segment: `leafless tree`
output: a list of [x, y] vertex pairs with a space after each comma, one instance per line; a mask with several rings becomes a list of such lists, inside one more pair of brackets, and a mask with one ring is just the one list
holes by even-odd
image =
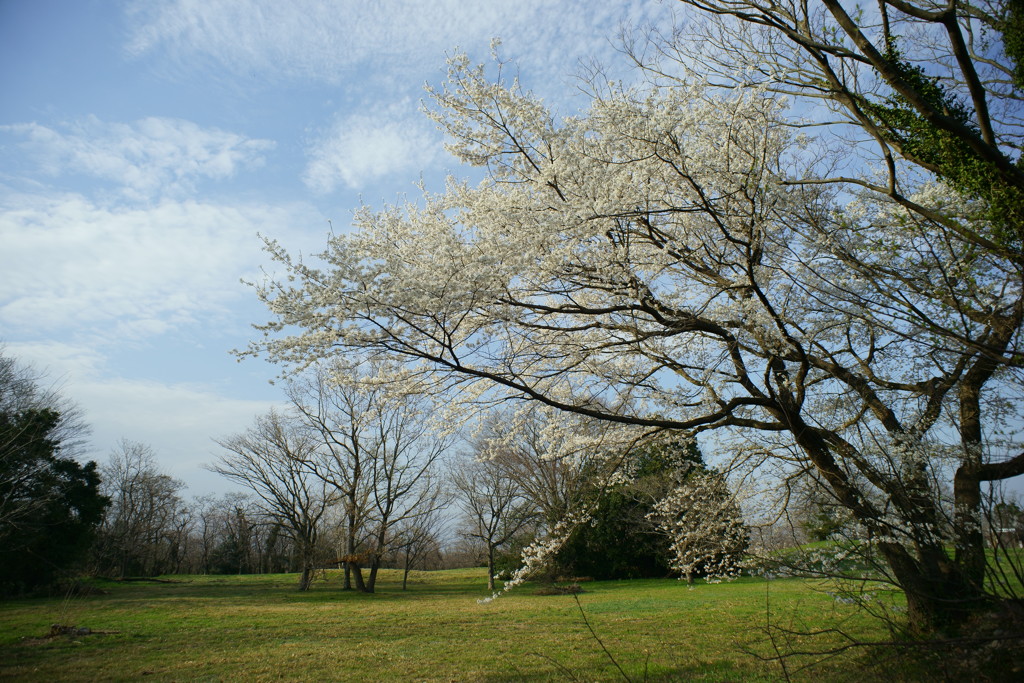
[[391, 546], [396, 566], [403, 570], [402, 589], [406, 591], [409, 573], [418, 564], [422, 565], [430, 555], [438, 555], [441, 551], [441, 537], [444, 532], [445, 520], [442, 514], [450, 502], [450, 496], [444, 488], [436, 487], [434, 493], [436, 500], [429, 501], [425, 506], [426, 512], [418, 516], [409, 518], [396, 525]]
[[408, 396], [389, 400], [390, 405], [380, 405], [376, 428], [376, 450], [370, 464], [372, 487], [371, 500], [372, 504], [368, 527], [369, 535], [370, 566], [365, 588], [366, 592], [373, 592], [382, 557], [400, 538], [396, 531], [403, 526], [416, 525], [442, 506], [447, 498], [438, 493], [438, 466], [451, 441], [437, 435], [429, 421], [430, 405], [423, 397]]
[[372, 485], [370, 464], [378, 448], [370, 432], [378, 390], [335, 383], [328, 369], [321, 367], [289, 384], [288, 395], [294, 407], [309, 429], [318, 436], [319, 448], [311, 452], [304, 465], [318, 478], [333, 488], [343, 509], [343, 532], [342, 547], [338, 557], [345, 565], [344, 588], [350, 591], [354, 580], [356, 589], [363, 591], [366, 587], [360, 567], [362, 563], [360, 551], [363, 544]]
[[279, 524], [273, 520], [266, 520], [249, 494], [232, 490], [220, 496], [209, 495], [196, 498], [191, 504], [193, 523], [191, 543], [191, 565], [195, 573], [258, 573], [288, 571], [288, 566], [274, 560], [284, 552], [274, 537], [274, 527]]
[[188, 510], [179, 494], [185, 484], [160, 471], [154, 450], [146, 444], [123, 439], [101, 469], [102, 491], [112, 501], [99, 531], [95, 554], [99, 572], [125, 576], [135, 574], [149, 575], [175, 571], [179, 563], [183, 533], [190, 523]]
[[320, 445], [301, 423], [272, 410], [264, 416], [259, 417], [247, 432], [216, 441], [226, 450], [209, 469], [251, 489], [259, 500], [259, 507], [268, 518], [278, 521], [291, 536], [297, 552], [300, 572], [299, 591], [308, 590], [312, 577], [321, 530], [321, 520], [337, 499], [335, 491], [323, 480], [310, 474], [306, 465]]
[[481, 543], [485, 550], [488, 573], [488, 589], [493, 591], [495, 587], [495, 553], [538, 519], [540, 507], [526, 493], [520, 482], [523, 477], [510, 477], [509, 466], [513, 463], [526, 465], [520, 459], [506, 459], [495, 453], [489, 452], [486, 442], [482, 442], [477, 454], [467, 461], [456, 463], [451, 472], [451, 481], [459, 495], [457, 499], [465, 518], [461, 533], [466, 537]]
[[[289, 394], [295, 407], [318, 438], [323, 447], [310, 453], [305, 462], [310, 471], [335, 490], [345, 509], [345, 541], [346, 589], [354, 581], [356, 589], [373, 593], [382, 558], [389, 552], [395, 539], [395, 529], [427, 515], [441, 503], [437, 492], [437, 468], [452, 439], [438, 435], [431, 421], [431, 403], [425, 396], [405, 391], [396, 393], [375, 380], [378, 368], [366, 375], [340, 364], [321, 368], [309, 378], [292, 385]], [[370, 572], [364, 577], [362, 567], [367, 564]]]

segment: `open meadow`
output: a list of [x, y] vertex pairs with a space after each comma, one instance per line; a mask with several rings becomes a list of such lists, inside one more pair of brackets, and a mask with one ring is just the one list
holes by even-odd
[[[402, 592], [399, 572], [385, 571], [375, 595], [343, 591], [337, 571], [305, 593], [295, 591], [295, 575], [169, 577], [166, 582], [95, 582], [103, 594], [0, 602], [0, 678], [10, 680], [71, 681], [130, 680], [297, 680], [412, 681], [620, 680], [769, 681], [785, 679], [778, 665], [761, 662], [748, 651], [769, 655], [773, 647], [764, 633], [767, 603], [774, 623], [803, 631], [838, 625], [868, 640], [885, 636], [880, 625], [835, 600], [813, 581], [744, 578], [732, 583], [688, 586], [673, 579], [583, 583], [578, 605], [573, 595], [539, 595], [537, 586], [525, 585], [487, 604], [483, 569], [412, 573], [408, 589]], [[878, 664], [864, 649], [856, 649], [800, 671], [810, 659], [791, 659], [787, 670], [794, 680], [857, 680], [899, 677], [893, 661]], [[91, 629], [91, 634], [47, 637], [53, 623]]]

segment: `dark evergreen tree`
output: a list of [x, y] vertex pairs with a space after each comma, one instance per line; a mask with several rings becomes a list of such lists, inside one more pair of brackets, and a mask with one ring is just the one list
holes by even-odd
[[99, 492], [100, 481], [95, 461], [82, 465], [72, 458], [61, 456], [60, 429], [62, 425], [62, 415], [54, 409], [33, 407], [13, 412], [0, 412], [0, 498], [3, 502], [3, 515], [0, 519], [0, 592], [11, 594], [29, 591], [51, 584], [87, 552], [108, 501]]
[[607, 487], [594, 486], [589, 494], [593, 509], [590, 522], [575, 529], [555, 558], [556, 572], [562, 575], [591, 577], [597, 579], [618, 579], [668, 576], [671, 572], [672, 553], [670, 540], [649, 517], [656, 503], [670, 491], [682, 473], [694, 467], [704, 469], [703, 457], [694, 443], [671, 442], [645, 447], [630, 458], [631, 471], [628, 483]]

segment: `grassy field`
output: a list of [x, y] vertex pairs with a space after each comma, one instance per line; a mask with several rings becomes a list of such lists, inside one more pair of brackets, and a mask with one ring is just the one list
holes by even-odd
[[[578, 605], [571, 595], [540, 595], [529, 584], [485, 605], [476, 600], [487, 595], [483, 569], [413, 573], [408, 591], [401, 591], [398, 573], [384, 572], [374, 596], [342, 591], [337, 574], [316, 583], [310, 593], [298, 594], [294, 575], [168, 577], [173, 583], [96, 583], [106, 594], [0, 603], [0, 679], [55, 681], [146, 680], [241, 680], [464, 681], [617, 680], [770, 681], [784, 678], [778, 666], [763, 663], [744, 650], [768, 654], [773, 650], [762, 629], [768, 613], [777, 624], [809, 630], [838, 625], [868, 638], [883, 637], [879, 626], [836, 601], [814, 583], [795, 579], [766, 581], [750, 578], [719, 585], [698, 585], [692, 590], [673, 579], [583, 583]], [[794, 680], [864, 680], [868, 653], [860, 649], [793, 674]], [[45, 637], [53, 623], [91, 628], [93, 634]], [[619, 672], [588, 627], [587, 621], [621, 667]], [[811, 659], [791, 661], [790, 674]]]

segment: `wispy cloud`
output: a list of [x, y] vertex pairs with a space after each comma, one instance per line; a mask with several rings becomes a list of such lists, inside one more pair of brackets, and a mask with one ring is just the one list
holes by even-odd
[[92, 440], [96, 448], [91, 457], [102, 460], [119, 440], [124, 438], [153, 445], [161, 459], [162, 467], [171, 475], [189, 482], [191, 495], [222, 491], [229, 487], [223, 479], [202, 469], [219, 449], [213, 438], [225, 437], [248, 428], [254, 416], [265, 412], [280, 401], [228, 397], [208, 387], [144, 380], [134, 380], [112, 377], [86, 377], [70, 382], [66, 393], [86, 408], [86, 420], [96, 425]]
[[404, 175], [407, 179], [428, 167], [444, 154], [441, 136], [412, 106], [407, 103], [373, 115], [359, 114], [338, 119], [329, 131], [316, 139], [307, 150], [309, 161], [303, 174], [303, 182], [313, 191], [321, 194], [330, 192], [341, 186], [355, 190], [362, 190], [369, 184], [386, 176]]
[[128, 53], [137, 56], [160, 53], [192, 68], [208, 60], [239, 75], [338, 82], [355, 69], [400, 70], [406, 78], [435, 73], [443, 61], [443, 54], [458, 46], [482, 54], [492, 37], [501, 36], [510, 53], [532, 72], [561, 77], [573, 71], [579, 58], [609, 56], [613, 50], [610, 33], [621, 22], [640, 24], [651, 21], [663, 24], [676, 3], [645, 0], [568, 0], [560, 3], [547, 0], [479, 0], [471, 3], [460, 0], [366, 2], [352, 0], [139, 0], [129, 6]]
[[239, 282], [239, 277], [252, 275], [258, 263], [264, 260], [256, 233], [282, 235], [292, 223], [311, 222], [311, 217], [288, 207], [245, 205], [231, 206], [197, 202], [163, 202], [147, 208], [106, 208], [77, 195], [47, 197], [19, 195], [0, 198], [0, 268], [0, 327], [19, 335], [69, 332], [120, 341], [153, 337], [177, 326], [206, 321], [214, 328], [236, 299], [251, 296]]
[[217, 129], [203, 128], [192, 122], [173, 118], [150, 117], [131, 123], [104, 122], [91, 117], [82, 121], [56, 128], [30, 123], [0, 126], [0, 131], [18, 140], [26, 155], [44, 175], [55, 177], [67, 174], [81, 174], [114, 183], [125, 196], [132, 199], [148, 199], [159, 196], [175, 196], [193, 191], [198, 180], [230, 179], [242, 168], [258, 166], [263, 163], [263, 154], [274, 146], [272, 141], [249, 138]]
[[43, 386], [63, 391], [70, 378], [93, 378], [103, 371], [107, 360], [98, 350], [76, 344], [53, 340], [34, 340], [30, 342], [16, 342], [4, 341], [0, 346], [0, 352], [32, 367], [39, 375]]

